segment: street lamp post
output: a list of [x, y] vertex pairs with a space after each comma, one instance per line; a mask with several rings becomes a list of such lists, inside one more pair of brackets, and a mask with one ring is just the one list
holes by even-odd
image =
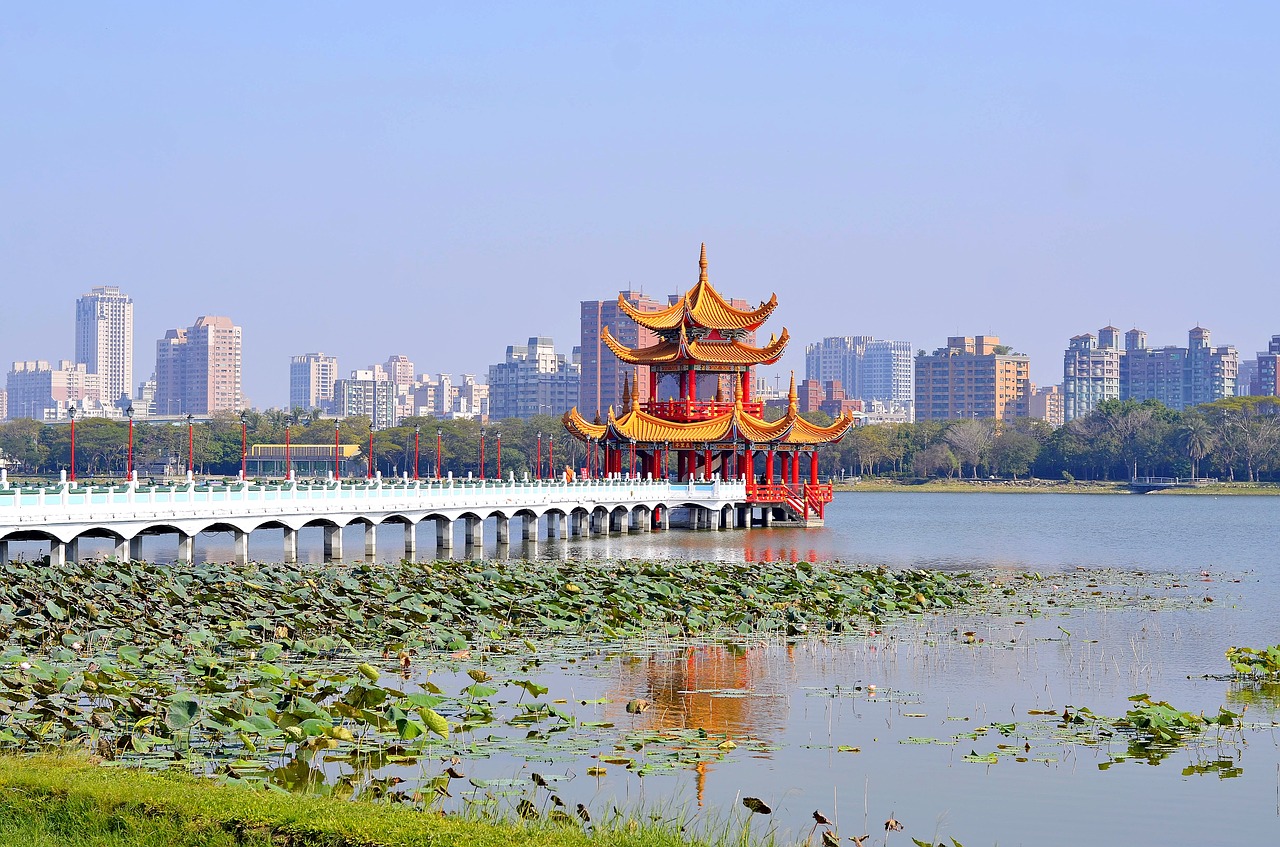
[[541, 432], [537, 432], [535, 467], [535, 479], [541, 479], [541, 454], [542, 436]]
[[502, 478], [501, 467], [501, 434], [500, 431], [496, 434], [496, 477], [500, 482]]
[[286, 420], [285, 429], [285, 481], [292, 481], [291, 447], [290, 432], [291, 420]]
[[340, 445], [339, 441], [340, 433], [340, 420], [335, 419], [334, 440], [334, 480], [340, 480]]
[[420, 425], [415, 425], [414, 430], [414, 455], [413, 478], [416, 482], [419, 478], [419, 447]]
[[133, 428], [134, 408], [131, 403], [126, 410], [128, 418], [128, 437], [127, 480], [133, 481]]
[[374, 436], [372, 426], [371, 427], [369, 437], [369, 444], [367, 468], [367, 479], [372, 480], [374, 473], [373, 442]]
[[188, 470], [189, 474], [193, 474], [194, 470], [194, 444], [193, 421], [193, 414], [187, 413], [186, 418], [188, 426]]
[[240, 476], [241, 481], [247, 479], [247, 422], [248, 416], [247, 411], [242, 411], [240, 415], [240, 419], [242, 426], [242, 466]]
[[485, 479], [485, 432], [484, 428], [480, 428], [479, 455], [479, 477], [481, 480]]
[[73, 484], [76, 480], [75, 440], [75, 420], [77, 411], [74, 405], [68, 409], [68, 413], [70, 420], [70, 465], [69, 469], [70, 475], [70, 480]]
[[437, 428], [437, 435], [436, 466], [436, 477], [438, 481], [441, 477], [441, 459], [442, 437], [442, 428]]
[[548, 478], [553, 480], [557, 477], [554, 468], [554, 433], [548, 436]]

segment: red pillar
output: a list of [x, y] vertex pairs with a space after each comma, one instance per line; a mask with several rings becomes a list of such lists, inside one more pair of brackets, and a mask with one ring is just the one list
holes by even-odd
[[744, 450], [743, 457], [743, 463], [740, 469], [740, 476], [749, 480], [754, 479], [754, 458], [752, 449], [748, 447]]
[[649, 396], [649, 401], [652, 403], [657, 401], [658, 372], [651, 366], [650, 371], [649, 387], [650, 385]]
[[712, 455], [712, 451], [707, 447], [704, 451], [704, 475], [706, 478], [710, 478], [712, 471], [712, 466], [713, 462]]
[[810, 483], [815, 485], [818, 483], [819, 469], [819, 462], [817, 450], [815, 449], [810, 452]]
[[695, 371], [691, 368], [687, 373], [686, 386], [686, 397], [690, 400], [696, 399], [696, 388], [697, 384]]
[[799, 471], [800, 465], [800, 456], [798, 452], [793, 452], [791, 458], [791, 471], [792, 477], [791, 481], [793, 485], [799, 485], [800, 479], [800, 475]]
[[771, 449], [766, 453], [765, 470], [765, 478], [766, 484], [773, 484], [775, 473], [775, 450]]

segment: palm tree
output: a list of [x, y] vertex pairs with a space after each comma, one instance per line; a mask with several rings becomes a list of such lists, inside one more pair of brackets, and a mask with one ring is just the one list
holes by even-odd
[[1192, 413], [1185, 415], [1178, 434], [1180, 443], [1191, 461], [1192, 477], [1199, 477], [1199, 462], [1213, 450], [1215, 443], [1213, 430], [1209, 423], [1202, 415]]

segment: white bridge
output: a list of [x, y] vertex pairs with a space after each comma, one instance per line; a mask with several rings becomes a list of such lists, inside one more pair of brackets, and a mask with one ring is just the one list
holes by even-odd
[[342, 558], [342, 527], [363, 524], [365, 557], [376, 554], [376, 526], [386, 523], [403, 524], [405, 557], [415, 556], [418, 524], [435, 521], [437, 549], [452, 550], [455, 522], [462, 521], [464, 545], [479, 548], [485, 519], [494, 518], [498, 544], [509, 542], [511, 519], [520, 518], [524, 539], [537, 539], [538, 521], [545, 518], [547, 537], [577, 536], [671, 529], [671, 509], [682, 509], [688, 516], [684, 525], [696, 529], [720, 529], [752, 525], [745, 482], [714, 479], [681, 483], [625, 477], [576, 481], [424, 480], [384, 479], [350, 481], [205, 484], [141, 485], [136, 481], [114, 485], [81, 485], [65, 482], [39, 487], [14, 487], [0, 473], [0, 563], [7, 562], [10, 541], [43, 541], [49, 544], [51, 562], [78, 558], [80, 538], [113, 539], [118, 558], [140, 559], [143, 536], [176, 534], [179, 560], [192, 559], [195, 535], [205, 531], [233, 532], [236, 560], [247, 560], [249, 533], [261, 529], [282, 529], [285, 561], [296, 561], [298, 530], [315, 525], [323, 528], [325, 560]]

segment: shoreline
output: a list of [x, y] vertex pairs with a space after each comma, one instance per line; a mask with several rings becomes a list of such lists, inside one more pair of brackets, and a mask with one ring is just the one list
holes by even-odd
[[[962, 480], [958, 479], [903, 482], [886, 479], [867, 479], [854, 484], [834, 482], [834, 491], [858, 493], [877, 492], [910, 493], [989, 493], [1095, 495], [1132, 495], [1141, 493], [1130, 490], [1127, 482], [1028, 480]], [[1200, 495], [1243, 496], [1280, 496], [1280, 483], [1221, 482], [1217, 484], [1192, 488], [1179, 488], [1148, 492], [1144, 496], [1177, 496]]]

